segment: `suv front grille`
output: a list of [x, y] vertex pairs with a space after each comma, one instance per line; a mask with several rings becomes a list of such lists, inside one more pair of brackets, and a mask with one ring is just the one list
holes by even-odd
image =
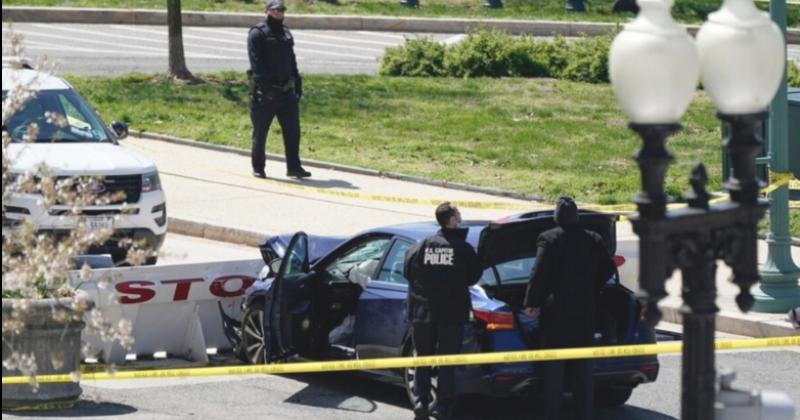
[[142, 182], [141, 175], [128, 175], [124, 176], [109, 176], [105, 177], [104, 182], [107, 194], [115, 194], [119, 192], [124, 192], [124, 199], [116, 200], [112, 204], [117, 204], [125, 202], [130, 203], [135, 203], [139, 201], [141, 190], [141, 184]]
[[[119, 198], [113, 200], [107, 204], [135, 203], [139, 201], [141, 192], [141, 184], [142, 182], [141, 175], [124, 175], [120, 176], [106, 176], [103, 181], [103, 191], [97, 191], [98, 197], [109, 196], [115, 196], [119, 194]], [[58, 177], [58, 180], [66, 179], [70, 177]], [[57, 204], [70, 204], [60, 202]]]

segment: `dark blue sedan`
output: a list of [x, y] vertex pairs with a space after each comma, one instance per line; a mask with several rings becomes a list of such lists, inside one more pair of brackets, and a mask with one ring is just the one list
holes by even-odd
[[[266, 238], [260, 252], [270, 268], [247, 292], [244, 301], [245, 310], [238, 347], [240, 356], [250, 363], [267, 363], [294, 357], [319, 360], [362, 359], [413, 355], [414, 351], [404, 311], [408, 283], [403, 274], [404, 255], [414, 243], [434, 233], [439, 227], [434, 223], [413, 223], [373, 229], [348, 238], [316, 237], [301, 233]], [[539, 233], [554, 226], [552, 211], [539, 211], [508, 217], [492, 222], [468, 222], [468, 240], [477, 250], [485, 268], [481, 281], [470, 289], [473, 309], [471, 321], [466, 325], [462, 353], [524, 350], [538, 348], [538, 321], [526, 317], [521, 308], [528, 277], [535, 260], [536, 240]], [[595, 341], [597, 345], [654, 343], [654, 331], [641, 323], [641, 306], [630, 291], [620, 284], [617, 275], [604, 287], [598, 307]], [[479, 394], [506, 396], [536, 392], [539, 385], [537, 363], [512, 363], [458, 367], [456, 375], [459, 394]], [[656, 380], [659, 364], [655, 356], [595, 360], [597, 406], [624, 405], [636, 385]], [[581, 225], [601, 235], [612, 254], [616, 248], [616, 216], [593, 212], [581, 212]], [[403, 384], [409, 393], [413, 393], [414, 369], [369, 372]]]

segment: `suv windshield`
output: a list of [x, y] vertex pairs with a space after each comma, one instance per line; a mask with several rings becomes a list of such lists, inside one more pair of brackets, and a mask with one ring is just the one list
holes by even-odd
[[[82, 98], [72, 90], [46, 90], [38, 91], [35, 96], [28, 101], [23, 108], [10, 117], [2, 129], [8, 132], [14, 141], [22, 141], [30, 125], [35, 123], [39, 128], [37, 136], [33, 141], [38, 142], [95, 142], [110, 141], [103, 124]], [[63, 118], [63, 126], [47, 116], [55, 116], [55, 120]], [[5, 100], [8, 91], [3, 90], [3, 100]]]

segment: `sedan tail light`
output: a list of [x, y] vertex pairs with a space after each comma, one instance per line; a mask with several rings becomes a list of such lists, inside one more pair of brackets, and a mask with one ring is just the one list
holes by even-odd
[[619, 267], [625, 264], [626, 260], [624, 256], [619, 255], [615, 255], [614, 257], [614, 261], [617, 267]]
[[514, 322], [512, 313], [508, 312], [499, 312], [489, 311], [473, 310], [474, 316], [482, 321], [486, 324], [486, 330], [492, 331], [509, 330], [514, 330]]

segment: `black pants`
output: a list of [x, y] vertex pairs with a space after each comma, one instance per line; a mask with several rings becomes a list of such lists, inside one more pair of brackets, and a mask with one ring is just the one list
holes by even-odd
[[265, 167], [265, 148], [267, 135], [272, 122], [276, 115], [283, 133], [283, 139], [285, 151], [287, 170], [291, 171], [302, 169], [299, 157], [300, 130], [299, 119], [299, 106], [297, 98], [293, 91], [284, 93], [278, 92], [270, 92], [255, 97], [251, 96], [249, 105], [250, 115], [253, 126], [251, 141], [251, 161], [253, 170], [262, 171]]
[[555, 361], [543, 363], [542, 367], [543, 389], [544, 419], [551, 420], [560, 419], [560, 408], [564, 387], [565, 373], [571, 388], [573, 396], [573, 404], [575, 412], [575, 419], [582, 420], [591, 420], [593, 413], [593, 364], [591, 360], [571, 360], [569, 361]]
[[[463, 337], [464, 325], [460, 324], [412, 323], [412, 336], [414, 345], [418, 355], [423, 356], [439, 354], [460, 354]], [[442, 407], [451, 405], [455, 394], [455, 366], [440, 366], [438, 370], [438, 387], [436, 396]], [[415, 388], [415, 394], [426, 403], [430, 403], [431, 367], [420, 367], [416, 369]]]

